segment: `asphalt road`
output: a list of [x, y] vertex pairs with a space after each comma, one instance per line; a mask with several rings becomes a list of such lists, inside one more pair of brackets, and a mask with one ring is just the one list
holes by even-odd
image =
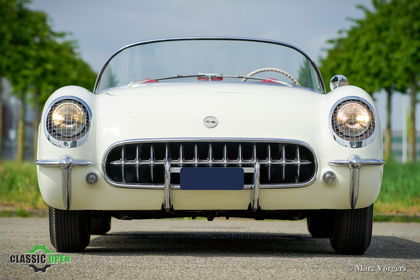
[[335, 254], [327, 239], [312, 239], [307, 232], [305, 221], [289, 222], [244, 220], [240, 219], [228, 220], [216, 219], [212, 222], [201, 220], [143, 220], [125, 221], [113, 220], [112, 231], [106, 236], [92, 236], [90, 244], [85, 253], [69, 254], [72, 262], [63, 264], [56, 264], [48, 268], [46, 272], [35, 272], [29, 265], [10, 262], [10, 256], [27, 252], [36, 245], [46, 245], [49, 250], [54, 249], [49, 241], [48, 228], [48, 220], [44, 218], [0, 218], [0, 279], [168, 279], [309, 279], [420, 279], [420, 224], [408, 223], [374, 223], [372, 244], [364, 256], [344, 256]]

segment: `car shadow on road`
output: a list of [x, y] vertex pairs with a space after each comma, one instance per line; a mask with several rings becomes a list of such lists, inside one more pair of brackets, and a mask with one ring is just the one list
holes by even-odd
[[[256, 256], [307, 257], [332, 255], [337, 256], [331, 247], [328, 239], [311, 238], [309, 234], [282, 234], [246, 232], [174, 232], [116, 232], [101, 236], [93, 236], [85, 254], [102, 255], [172, 255], [205, 256]], [[420, 259], [420, 243], [393, 236], [374, 236], [370, 247], [363, 257], [368, 258], [381, 258]]]

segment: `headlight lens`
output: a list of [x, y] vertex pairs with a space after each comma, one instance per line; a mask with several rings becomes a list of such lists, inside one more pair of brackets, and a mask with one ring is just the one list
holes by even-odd
[[356, 99], [351, 99], [338, 103], [334, 109], [332, 116], [332, 126], [334, 131], [336, 135], [342, 139], [352, 142], [357, 142], [362, 141], [368, 138], [373, 134], [375, 127], [375, 122], [373, 113], [371, 108], [368, 104], [363, 101]]
[[[53, 139], [50, 138], [51, 142], [60, 146], [62, 141], [65, 146], [69, 146], [67, 142], [82, 139], [86, 134], [90, 125], [90, 113], [87, 108], [87, 106], [82, 100], [68, 99], [63, 99], [54, 103], [49, 110], [46, 122], [46, 126], [48, 133]], [[57, 139], [60, 143], [55, 143]]]
[[337, 112], [336, 119], [337, 125], [341, 132], [346, 136], [350, 137], [354, 137], [359, 136], [366, 132], [369, 127], [371, 123], [371, 118], [368, 109], [360, 104], [356, 103], [347, 103], [339, 108]]
[[71, 102], [65, 102], [60, 104], [53, 110], [51, 120], [52, 120], [53, 128], [57, 133], [65, 137], [73, 137], [81, 132], [84, 128], [86, 124], [86, 114], [81, 106]]

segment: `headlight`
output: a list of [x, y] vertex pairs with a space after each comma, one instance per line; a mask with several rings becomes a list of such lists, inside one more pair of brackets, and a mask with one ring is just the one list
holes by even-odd
[[54, 144], [61, 147], [74, 147], [81, 143], [81, 141], [77, 142], [85, 137], [88, 131], [90, 124], [91, 114], [86, 103], [80, 99], [73, 97], [69, 98], [63, 98], [52, 103], [52, 106], [49, 108], [46, 120], [46, 128], [49, 136], [49, 140]]
[[334, 106], [331, 118], [333, 133], [341, 139], [346, 141], [353, 148], [364, 146], [364, 141], [371, 137], [375, 130], [375, 122], [373, 110], [369, 104], [363, 100], [354, 98], [352, 98], [342, 101], [340, 101]]
[[71, 102], [65, 102], [58, 105], [52, 112], [51, 121], [52, 121], [53, 129], [60, 135], [64, 137], [73, 137], [81, 132], [84, 128], [86, 124], [86, 114], [85, 110], [81, 106]]

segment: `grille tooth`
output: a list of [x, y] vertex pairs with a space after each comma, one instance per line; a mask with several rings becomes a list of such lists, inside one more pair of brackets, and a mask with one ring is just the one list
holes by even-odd
[[198, 149], [197, 144], [194, 144], [194, 164], [196, 168], [198, 165]]
[[154, 153], [153, 144], [151, 144], [150, 147], [150, 172], [151, 180], [153, 183], [154, 179], [154, 175], [153, 171], [154, 167]]
[[184, 159], [183, 150], [183, 146], [184, 145], [180, 144], [179, 151], [179, 163], [181, 167], [183, 164], [183, 157]]
[[212, 143], [209, 143], [209, 147], [208, 156], [210, 166], [212, 166], [213, 160], [212, 145]]
[[125, 146], [122, 146], [121, 153], [121, 170], [123, 183], [127, 182], [126, 181], [125, 178], [125, 171], [124, 173], [125, 165]]
[[300, 163], [301, 165], [300, 158], [300, 153], [299, 146], [296, 146], [296, 158], [297, 164], [296, 162], [297, 168], [297, 172], [296, 183], [298, 183], [300, 174]]
[[267, 144], [267, 155], [268, 167], [267, 172], [268, 180], [271, 181], [271, 148], [270, 144]]
[[227, 165], [227, 148], [226, 144], [224, 144], [223, 149], [223, 159], [224, 167], [228, 166]]
[[[165, 176], [165, 163], [169, 162], [171, 169], [171, 185], [179, 185], [179, 172], [182, 167], [243, 167], [245, 172], [245, 185], [254, 185], [254, 174], [257, 163], [261, 171], [259, 178], [261, 186], [268, 185], [291, 185], [308, 183], [315, 176], [316, 170], [315, 157], [311, 150], [300, 144], [272, 142], [199, 142], [180, 142], [157, 143], [149, 142], [120, 144], [112, 148], [107, 154], [105, 161], [105, 174], [111, 183], [127, 185], [163, 185]], [[219, 153], [216, 159], [214, 153]]]
[[243, 161], [242, 154], [242, 146], [243, 145], [239, 144], [238, 153], [239, 167], [242, 167], [242, 159]]
[[256, 145], [254, 142], [253, 147], [253, 152], [252, 159], [253, 163], [256, 163], [257, 159], [257, 152]]
[[140, 164], [139, 159], [139, 145], [136, 145], [136, 182], [139, 182], [139, 162]]
[[282, 151], [282, 179], [284, 182], [285, 178], [285, 174], [286, 160], [285, 145], [281, 145], [282, 149], [281, 147]]

